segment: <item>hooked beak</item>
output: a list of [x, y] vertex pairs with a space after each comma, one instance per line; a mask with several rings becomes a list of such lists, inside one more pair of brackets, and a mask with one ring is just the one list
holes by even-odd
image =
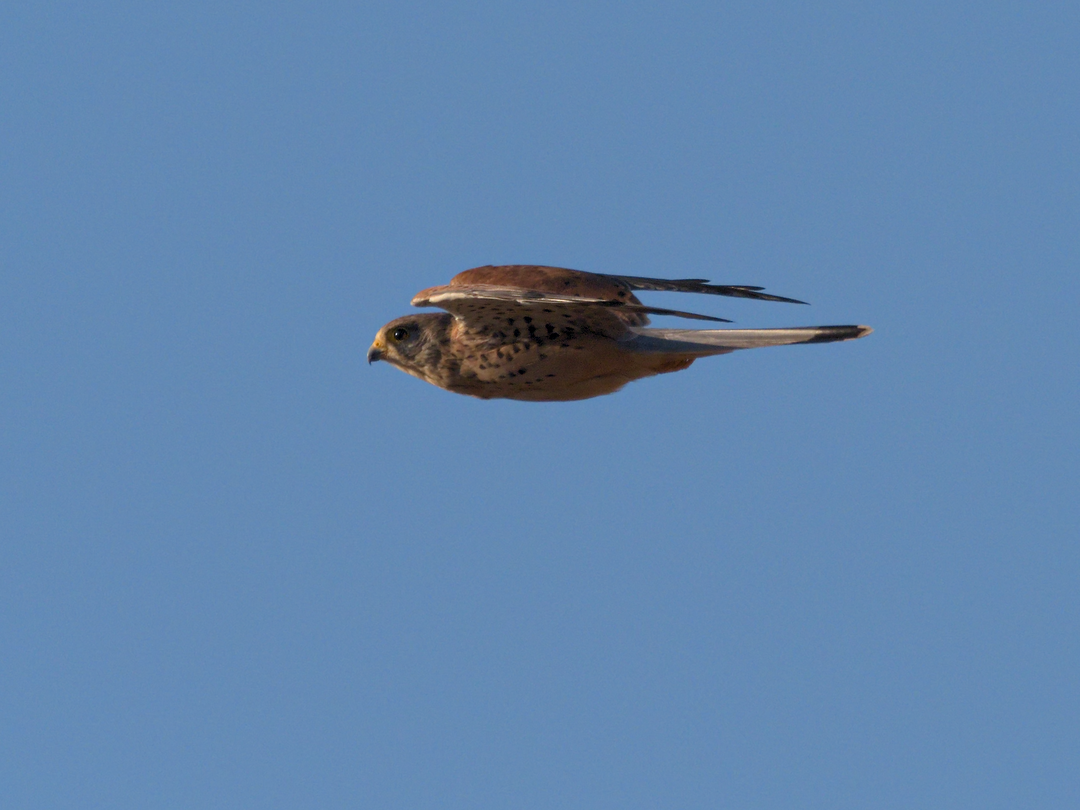
[[372, 345], [369, 349], [367, 355], [367, 360], [369, 364], [382, 359], [382, 350], [376, 345]]

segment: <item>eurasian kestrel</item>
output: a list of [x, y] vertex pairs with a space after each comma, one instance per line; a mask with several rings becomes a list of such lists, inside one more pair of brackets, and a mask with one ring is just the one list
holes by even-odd
[[423, 290], [412, 299], [413, 306], [436, 306], [447, 312], [400, 317], [380, 329], [367, 355], [369, 361], [384, 360], [412, 375], [447, 390], [485, 399], [502, 398], [536, 401], [578, 400], [611, 393], [639, 378], [685, 369], [697, 358], [728, 353], [738, 349], [804, 343], [822, 343], [861, 338], [872, 330], [860, 325], [757, 329], [719, 329], [699, 330], [646, 328], [649, 314], [672, 315], [703, 320], [729, 322], [724, 319], [642, 305], [632, 290], [649, 290], [704, 293], [768, 301], [805, 303], [764, 293], [760, 287], [711, 285], [700, 279], [669, 280], [599, 274], [545, 266], [511, 265], [478, 267], [457, 274], [448, 285]]

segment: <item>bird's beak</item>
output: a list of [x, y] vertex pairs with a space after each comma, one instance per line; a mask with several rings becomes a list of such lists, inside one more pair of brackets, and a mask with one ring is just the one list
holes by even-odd
[[377, 344], [373, 344], [369, 349], [367, 355], [367, 360], [369, 364], [382, 359], [382, 349]]

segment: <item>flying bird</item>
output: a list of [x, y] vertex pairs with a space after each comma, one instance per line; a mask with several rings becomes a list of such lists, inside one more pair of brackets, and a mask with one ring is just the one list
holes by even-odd
[[801, 304], [806, 302], [765, 293], [760, 286], [712, 285], [701, 279], [670, 280], [592, 273], [562, 268], [525, 265], [482, 266], [459, 273], [446, 285], [423, 290], [411, 300], [414, 307], [435, 306], [445, 311], [396, 318], [380, 329], [367, 355], [368, 362], [385, 361], [410, 374], [446, 390], [485, 399], [500, 398], [533, 401], [571, 401], [613, 393], [635, 379], [686, 369], [698, 358], [750, 348], [805, 343], [823, 343], [861, 338], [873, 330], [859, 325], [756, 329], [682, 329], [648, 328], [649, 315], [671, 315], [704, 321], [731, 322], [722, 318], [647, 306], [634, 295], [635, 290], [686, 292]]

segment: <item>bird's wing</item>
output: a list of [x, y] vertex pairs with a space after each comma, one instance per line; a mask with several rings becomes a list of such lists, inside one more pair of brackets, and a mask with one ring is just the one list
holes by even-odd
[[711, 285], [704, 279], [663, 279], [595, 273], [556, 267], [526, 265], [479, 266], [462, 272], [451, 279], [450, 286], [482, 284], [519, 287], [563, 294], [614, 299], [619, 298], [636, 301], [631, 290], [665, 291], [699, 293], [759, 300], [805, 304], [798, 300], [764, 293], [762, 287], [743, 285]]
[[519, 329], [544, 336], [545, 331], [558, 331], [569, 323], [579, 330], [583, 328], [612, 337], [622, 337], [631, 324], [636, 324], [641, 316], [650, 314], [667, 315], [719, 322], [729, 322], [724, 319], [711, 316], [647, 306], [639, 303], [607, 298], [569, 295], [516, 287], [476, 284], [471, 286], [451, 285], [431, 288], [418, 293], [412, 300], [413, 306], [434, 306], [444, 309], [479, 331], [490, 331], [490, 326], [506, 332], [520, 319]]
[[740, 349], [808, 343], [823, 343], [858, 339], [872, 332], [871, 327], [860, 325], [843, 325], [787, 328], [694, 330], [674, 329], [630, 328], [620, 343], [623, 347], [632, 351], [651, 354], [655, 353], [678, 354], [703, 356], [728, 353]]
[[595, 298], [611, 300], [622, 300], [632, 303], [640, 303], [633, 294], [628, 284], [614, 277], [564, 268], [533, 265], [508, 265], [492, 266], [488, 265], [460, 272], [449, 281], [451, 287], [470, 287], [481, 285], [516, 288], [586, 298]]
[[624, 282], [633, 290], [665, 291], [699, 293], [758, 300], [802, 304], [808, 303], [800, 300], [770, 294], [763, 292], [764, 287], [741, 285], [710, 285], [707, 279], [677, 279], [673, 280], [617, 275], [606, 275], [605, 277]]

